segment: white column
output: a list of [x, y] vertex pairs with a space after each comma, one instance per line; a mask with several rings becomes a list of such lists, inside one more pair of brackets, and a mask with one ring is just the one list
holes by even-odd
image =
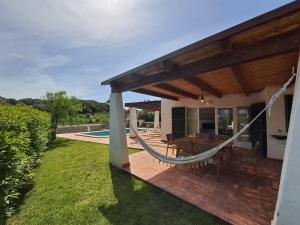
[[288, 134], [286, 145], [282, 170], [279, 190], [275, 212], [274, 217], [272, 224], [281, 225], [298, 225], [300, 222], [300, 173], [299, 175], [300, 167], [300, 153], [299, 149], [300, 143], [300, 122], [299, 118], [300, 114], [300, 68], [300, 58], [298, 64], [297, 79], [295, 84], [294, 97], [293, 101]]
[[129, 135], [131, 138], [136, 137], [136, 133], [135, 135], [134, 131], [136, 132], [138, 131], [137, 124], [137, 117], [136, 108], [133, 107], [129, 109], [130, 117], [130, 133]]
[[233, 134], [236, 134], [237, 132], [238, 127], [237, 126], [238, 115], [237, 114], [237, 108], [235, 105], [232, 110], [233, 110]]
[[125, 129], [125, 121], [123, 104], [122, 99], [122, 94], [120, 93], [116, 93], [112, 92], [110, 98], [110, 136], [109, 155], [109, 159], [111, 164], [120, 168], [124, 167], [129, 165], [128, 151], [127, 144]]
[[159, 111], [155, 111], [154, 114], [154, 130], [158, 129], [159, 127], [159, 122], [160, 112]]
[[219, 108], [215, 107], [215, 134], [218, 135], [218, 109]]

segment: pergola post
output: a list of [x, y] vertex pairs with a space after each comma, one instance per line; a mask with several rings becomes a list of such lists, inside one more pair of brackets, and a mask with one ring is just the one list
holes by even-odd
[[233, 134], [236, 134], [238, 131], [238, 125], [237, 127], [238, 121], [238, 116], [237, 109], [238, 111], [237, 107], [233, 107]]
[[138, 129], [137, 128], [137, 115], [136, 110], [137, 112], [136, 108], [132, 107], [129, 108], [130, 118], [130, 132], [129, 134], [131, 138], [137, 137], [136, 136], [135, 131], [137, 134]]
[[299, 192], [300, 188], [300, 177], [299, 173], [300, 167], [300, 153], [299, 149], [300, 143], [300, 123], [299, 119], [300, 111], [300, 80], [299, 76], [300, 72], [300, 57], [298, 63], [297, 79], [296, 80], [291, 114], [288, 134], [285, 151], [283, 164], [279, 189], [275, 212], [274, 216], [273, 225], [298, 225], [300, 220], [300, 215], [299, 211], [300, 203], [300, 196]]
[[112, 92], [110, 96], [110, 134], [109, 155], [109, 159], [111, 164], [120, 168], [124, 167], [129, 166], [128, 150], [127, 145], [126, 135], [125, 128], [125, 121], [123, 104], [122, 97], [122, 93], [112, 89]]
[[160, 112], [158, 111], [154, 111], [154, 130], [160, 129], [159, 128], [159, 122]]

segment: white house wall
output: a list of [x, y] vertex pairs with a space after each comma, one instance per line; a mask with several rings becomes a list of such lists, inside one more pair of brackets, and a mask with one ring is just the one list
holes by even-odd
[[[205, 99], [207, 103], [203, 105], [199, 101], [192, 99], [186, 98], [182, 98], [181, 97], [179, 101], [175, 101], [166, 99], [161, 99], [161, 136], [162, 140], [166, 140], [166, 134], [172, 133], [172, 107], [200, 108], [215, 107], [215, 118], [216, 132], [218, 132], [217, 125], [217, 112], [218, 108], [233, 108], [233, 130], [235, 134], [237, 131], [237, 107], [244, 107], [251, 106], [251, 104], [268, 101], [274, 92], [278, 90], [279, 87], [267, 87], [266, 89], [260, 92], [254, 93], [249, 96], [245, 96], [244, 94], [236, 94], [224, 95], [221, 99], [213, 96], [206, 96]], [[279, 141], [275, 139], [270, 136], [272, 134], [286, 134], [285, 111], [284, 100], [284, 96], [281, 96], [272, 108], [270, 117], [267, 111], [267, 133], [268, 155], [271, 158], [282, 159], [283, 157], [285, 145], [285, 141]], [[293, 89], [291, 87], [287, 93], [293, 93]], [[279, 132], [280, 129], [283, 132]], [[245, 147], [248, 145], [246, 143]]]
[[[267, 123], [267, 136], [268, 152], [267, 156], [270, 158], [281, 159], [283, 159], [286, 141], [281, 141], [274, 138], [270, 135], [278, 134], [279, 135], [286, 135], [287, 133], [286, 127], [285, 108], [284, 96], [281, 96], [274, 104], [271, 109], [270, 116], [268, 112], [266, 117]], [[271, 87], [266, 87], [265, 92], [265, 98], [267, 102], [271, 97], [278, 89], [278, 87], [273, 86]], [[293, 92], [293, 88], [291, 88], [285, 93], [288, 94], [292, 94]]]

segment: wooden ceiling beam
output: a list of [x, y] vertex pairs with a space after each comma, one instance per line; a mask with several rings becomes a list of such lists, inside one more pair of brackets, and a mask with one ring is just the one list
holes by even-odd
[[169, 91], [173, 93], [179, 94], [179, 95], [198, 100], [199, 98], [200, 97], [192, 93], [181, 89], [165, 83], [161, 83], [154, 86], [157, 87], [161, 89]]
[[245, 94], [247, 97], [251, 93], [251, 89], [249, 85], [242, 74], [238, 65], [233, 65], [235, 66], [231, 66], [231, 70], [233, 74], [240, 86], [242, 90]]
[[171, 80], [182, 79], [189, 76], [193, 76], [215, 70], [228, 67], [239, 64], [244, 63], [285, 53], [290, 52], [294, 50], [299, 49], [300, 45], [300, 31], [298, 30], [295, 32], [290, 32], [287, 34], [281, 35], [275, 38], [262, 41], [256, 44], [251, 45], [243, 47], [235, 48], [228, 54], [224, 55], [224, 54], [203, 59], [180, 67], [171, 72], [162, 72], [149, 76], [141, 77], [135, 81], [129, 83], [119, 84], [119, 87], [124, 91], [135, 89], [147, 85], [152, 84], [152, 85]]
[[143, 88], [138, 88], [140, 89], [131, 90], [134, 92], [142, 94], [154, 96], [158, 97], [172, 100], [177, 101], [179, 100], [179, 98], [169, 95], [160, 93], [155, 91], [148, 90]]
[[202, 89], [215, 96], [219, 98], [223, 97], [222, 96], [222, 93], [217, 90], [211, 86], [207, 83], [201, 80], [196, 78], [197, 77], [188, 77], [184, 78], [185, 81], [202, 90]]

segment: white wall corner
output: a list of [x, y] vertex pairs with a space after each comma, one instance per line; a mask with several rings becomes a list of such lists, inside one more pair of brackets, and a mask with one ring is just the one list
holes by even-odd
[[[300, 205], [300, 196], [299, 192], [300, 188], [300, 178], [299, 174], [300, 166], [300, 153], [299, 149], [300, 141], [300, 120], [298, 119], [300, 114], [300, 77], [299, 79], [300, 70], [298, 69], [298, 73], [296, 81], [290, 121], [289, 129], [284, 157], [279, 190], [278, 195], [274, 217], [272, 224], [277, 225], [298, 225], [300, 221], [300, 215], [299, 211]], [[297, 65], [300, 69], [300, 58]]]

